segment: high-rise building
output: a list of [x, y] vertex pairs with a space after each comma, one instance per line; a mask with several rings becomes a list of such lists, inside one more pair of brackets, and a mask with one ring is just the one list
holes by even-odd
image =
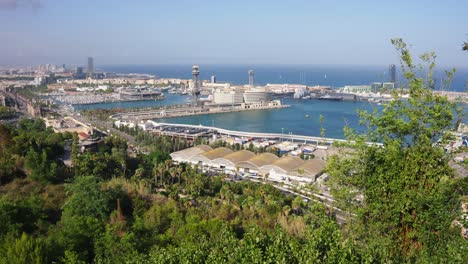
[[389, 67], [389, 82], [394, 83], [396, 82], [396, 66], [394, 64], [390, 64]]
[[249, 86], [252, 86], [250, 87], [254, 86], [254, 72], [253, 70], [249, 70], [248, 72], [249, 76]]
[[94, 62], [93, 57], [88, 57], [88, 63], [87, 74], [87, 78], [93, 78], [94, 74]]
[[216, 83], [216, 76], [211, 76], [211, 83], [214, 83], [212, 84]]
[[78, 67], [75, 69], [74, 78], [79, 79], [84, 78], [84, 76], [83, 67]]
[[371, 84], [371, 91], [375, 93], [375, 92], [379, 92], [380, 91], [382, 87], [382, 83], [376, 82], [375, 82]]

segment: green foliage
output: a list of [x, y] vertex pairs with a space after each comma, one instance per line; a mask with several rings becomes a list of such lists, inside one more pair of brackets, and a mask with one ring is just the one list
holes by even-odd
[[[327, 169], [334, 191], [334, 195], [339, 201], [339, 206], [355, 212], [357, 216], [351, 234], [358, 246], [364, 248], [373, 258], [388, 261], [414, 261], [423, 257], [424, 252], [442, 256], [446, 249], [446, 241], [451, 239], [451, 222], [456, 218], [459, 194], [455, 188], [457, 180], [453, 178], [453, 173], [448, 164], [448, 157], [440, 146], [435, 144], [452, 125], [456, 119], [457, 107], [444, 97], [432, 93], [434, 82], [432, 78], [435, 55], [431, 53], [421, 56], [422, 61], [428, 65], [425, 78], [417, 75], [417, 68], [422, 72], [423, 66], [416, 66], [405, 43], [399, 39], [392, 40], [402, 59], [403, 73], [408, 81], [410, 98], [404, 101], [394, 94], [394, 100], [385, 106], [382, 112], [360, 112], [361, 120], [369, 129], [367, 136], [358, 136], [347, 129], [349, 139], [357, 141], [353, 146], [358, 151], [349, 157], [334, 157], [328, 162]], [[364, 144], [365, 141], [383, 142], [383, 146]], [[363, 200], [357, 199], [357, 194], [363, 194]], [[450, 257], [446, 256], [444, 262]]]
[[32, 233], [38, 229], [38, 222], [46, 218], [42, 209], [42, 201], [34, 196], [32, 196], [27, 199], [20, 201], [16, 202], [5, 198], [4, 197], [0, 198], [0, 235], [5, 235], [9, 233], [14, 233], [18, 234], [24, 232], [28, 233]]
[[44, 241], [39, 238], [34, 238], [24, 233], [18, 238], [10, 236], [6, 238], [1, 246], [0, 253], [0, 263], [21, 264], [27, 263], [34, 264], [39, 264], [48, 263], [47, 257], [47, 253], [45, 249], [46, 246]]
[[40, 98], [40, 93], [45, 93], [49, 90], [48, 89], [47, 85], [35, 86], [31, 85], [27, 85], [19, 89], [15, 90], [18, 94], [24, 97], [29, 99]]
[[55, 178], [57, 174], [57, 167], [58, 167], [57, 163], [53, 161], [49, 158], [46, 150], [43, 150], [42, 153], [38, 153], [33, 149], [31, 148], [26, 155], [25, 162], [26, 168], [30, 170], [30, 178], [43, 183], [52, 182]]
[[11, 118], [15, 116], [15, 110], [13, 108], [2, 106], [0, 106], [0, 120], [2, 119], [6, 119]]
[[104, 224], [96, 218], [85, 216], [65, 216], [60, 223], [59, 228], [51, 237], [51, 238], [59, 248], [59, 252], [68, 252], [68, 254], [64, 256], [69, 261], [74, 260], [84, 261], [88, 263], [92, 262], [95, 257], [95, 247], [96, 243], [102, 236], [104, 232]]
[[69, 217], [79, 216], [84, 217], [88, 217], [102, 219], [107, 219], [111, 210], [110, 203], [111, 205], [111, 195], [108, 190], [103, 190], [101, 182], [99, 179], [93, 176], [79, 176], [81, 177], [76, 177], [73, 183], [66, 186], [66, 191], [71, 194], [64, 206], [63, 211], [64, 216]]

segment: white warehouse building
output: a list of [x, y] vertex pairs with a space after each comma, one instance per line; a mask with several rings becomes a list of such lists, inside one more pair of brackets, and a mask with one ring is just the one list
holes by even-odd
[[196, 166], [204, 172], [207, 172], [220, 174], [235, 175], [252, 178], [265, 179], [269, 181], [278, 182], [293, 185], [302, 185], [315, 182], [318, 176], [322, 175], [326, 163], [322, 160], [314, 159], [305, 161], [299, 158], [290, 156], [279, 158], [271, 153], [262, 153], [257, 155], [251, 151], [245, 150], [236, 151], [223, 147], [214, 149], [205, 145], [201, 145], [175, 152], [170, 154], [174, 163], [185, 163]]

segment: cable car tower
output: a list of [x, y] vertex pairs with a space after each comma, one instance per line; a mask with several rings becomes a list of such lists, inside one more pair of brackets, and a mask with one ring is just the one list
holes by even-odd
[[199, 73], [199, 69], [198, 65], [193, 65], [192, 68], [192, 81], [193, 85], [191, 91], [192, 101], [192, 105], [194, 106], [198, 106], [199, 102], [200, 90]]

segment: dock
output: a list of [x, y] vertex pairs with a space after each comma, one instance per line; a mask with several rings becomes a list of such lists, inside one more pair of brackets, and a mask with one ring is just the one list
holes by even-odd
[[164, 118], [169, 118], [176, 117], [197, 115], [212, 114], [247, 111], [264, 110], [278, 109], [290, 107], [289, 105], [283, 105], [278, 101], [271, 101], [271, 102], [248, 104], [243, 103], [243, 104], [228, 106], [217, 106], [203, 107], [199, 106], [193, 107], [185, 107], [170, 109], [148, 110], [144, 111], [128, 112], [115, 114], [109, 117], [115, 120], [141, 121]]

